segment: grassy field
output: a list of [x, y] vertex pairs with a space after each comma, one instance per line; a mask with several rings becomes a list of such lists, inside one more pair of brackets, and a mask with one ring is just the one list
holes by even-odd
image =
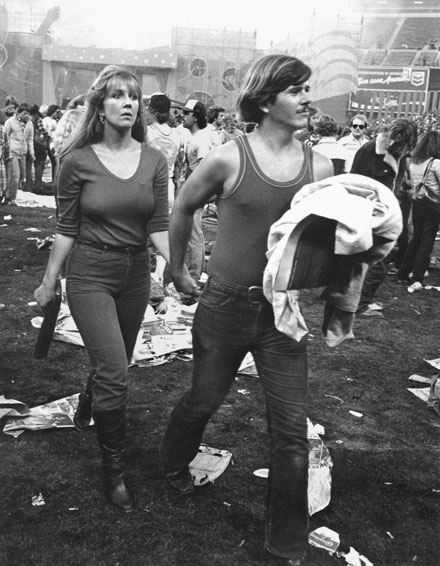
[[[265, 412], [259, 381], [253, 377], [239, 377], [227, 400], [207, 428], [205, 442], [211, 446], [232, 451], [233, 462], [214, 484], [197, 489], [193, 497], [183, 498], [164, 486], [157, 449], [170, 411], [190, 381], [191, 362], [176, 361], [152, 368], [130, 368], [132, 388], [128, 404], [128, 474], [137, 496], [137, 510], [126, 516], [106, 504], [100, 474], [101, 463], [93, 427], [82, 433], [69, 429], [26, 432], [17, 439], [0, 433], [0, 566], [261, 566], [269, 563], [263, 548], [265, 486], [254, 482], [252, 471], [268, 464]], [[440, 357], [439, 326], [440, 294], [434, 290], [410, 294], [391, 275], [376, 298], [384, 303], [384, 318], [356, 318], [355, 339], [335, 349], [326, 348], [319, 333], [324, 306], [317, 290], [303, 292], [301, 304], [310, 330], [310, 419], [326, 428], [324, 439], [333, 460], [331, 505], [311, 517], [311, 529], [326, 525], [377, 566], [440, 566], [440, 418], [406, 389], [419, 385], [407, 380], [414, 372], [428, 377], [436, 372], [422, 360]], [[41, 278], [49, 253], [47, 249], [37, 250], [28, 227], [40, 228], [39, 238], [54, 234], [54, 211], [45, 208], [0, 208], [0, 252], [0, 341], [0, 395], [21, 401], [32, 407], [79, 392], [89, 368], [85, 349], [55, 341], [46, 360], [32, 359], [37, 332], [31, 325], [31, 318], [40, 314], [37, 307], [28, 305]], [[310, 566], [327, 566], [346, 563], [322, 550], [312, 549]], [[34, 508], [31, 497], [42, 492], [46, 505]], [[431, 270], [428, 282], [440, 286], [440, 271]], [[213, 239], [214, 228], [205, 225], [207, 239]], [[350, 409], [362, 413], [362, 418], [351, 415]], [[245, 387], [249, 395], [238, 393]]]

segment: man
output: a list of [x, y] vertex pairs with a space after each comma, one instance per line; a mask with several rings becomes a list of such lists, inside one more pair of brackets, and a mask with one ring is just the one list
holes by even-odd
[[[212, 132], [207, 126], [207, 115], [206, 108], [204, 104], [195, 99], [189, 99], [183, 108], [184, 122], [184, 127], [192, 134], [188, 140], [185, 147], [187, 167], [185, 185], [189, 178], [212, 149], [217, 146], [216, 139], [212, 137]], [[190, 273], [194, 280], [198, 281], [204, 269], [205, 249], [205, 245], [202, 227], [202, 215], [203, 205], [194, 213], [192, 230], [188, 243], [188, 248], [186, 256], [186, 264]]]
[[361, 147], [369, 141], [369, 139], [366, 135], [366, 129], [368, 125], [367, 119], [364, 115], [358, 114], [352, 118], [350, 125], [350, 134], [339, 139], [338, 142], [341, 146], [345, 148], [349, 155], [349, 159], [346, 165], [346, 170], [350, 171], [354, 157], [359, 148]]
[[220, 145], [226, 142], [226, 138], [223, 134], [223, 128], [225, 113], [225, 108], [219, 105], [214, 105], [209, 107], [207, 111], [207, 120], [208, 124], [207, 127], [212, 133], [215, 145]]
[[310, 148], [295, 139], [294, 131], [307, 125], [310, 97], [308, 81], [312, 71], [296, 58], [284, 55], [268, 55], [255, 62], [248, 71], [238, 102], [243, 121], [259, 123], [256, 130], [215, 149], [206, 156], [191, 176], [176, 199], [170, 225], [171, 274], [177, 290], [187, 295], [196, 296], [200, 294], [194, 281], [184, 274], [185, 249], [191, 230], [193, 214], [208, 202], [217, 198], [218, 220], [217, 240], [209, 262], [209, 275], [196, 311], [193, 327], [193, 372], [191, 389], [183, 396], [173, 411], [161, 445], [165, 475], [170, 485], [184, 494], [191, 493], [193, 486], [188, 466], [197, 453], [207, 423], [227, 395], [243, 358], [249, 350], [253, 353], [265, 393], [270, 434], [271, 456], [267, 508], [265, 547], [269, 552], [266, 563], [299, 566], [304, 564], [308, 522], [307, 485], [308, 472], [307, 409], [307, 340], [295, 341], [275, 329], [273, 307], [263, 295], [262, 284], [270, 226], [289, 209], [292, 197], [308, 182], [332, 176], [332, 163], [324, 156], [317, 154], [312, 157]]
[[[176, 167], [180, 158], [183, 145], [183, 140], [177, 128], [169, 126], [170, 116], [171, 101], [168, 96], [162, 93], [154, 93], [150, 98], [148, 108], [152, 121], [147, 130], [147, 138], [150, 145], [162, 151], [167, 160], [168, 166], [168, 204], [170, 213], [174, 202], [177, 185], [175, 177]], [[161, 282], [163, 282], [166, 262], [162, 255], [156, 253], [156, 266], [155, 273]]]
[[33, 142], [34, 132], [32, 122], [30, 119], [30, 108], [28, 104], [24, 102], [17, 107], [17, 113], [6, 120], [5, 125], [5, 132], [9, 138], [11, 159], [9, 165], [9, 185], [6, 203], [11, 205], [15, 205], [16, 195], [21, 183], [23, 184], [26, 177], [26, 156], [28, 153], [33, 162], [35, 159], [34, 146]]
[[[38, 194], [43, 194], [42, 185], [42, 179], [49, 148], [50, 141], [50, 137], [43, 125], [43, 116], [40, 114], [38, 105], [32, 105], [30, 108], [30, 113], [34, 131], [34, 138], [33, 142], [34, 148], [35, 160], [33, 163], [29, 154], [27, 154], [26, 161], [26, 190]], [[34, 164], [35, 174], [34, 184], [32, 182], [32, 163]]]
[[335, 175], [345, 173], [349, 171], [347, 168], [347, 162], [350, 158], [347, 150], [339, 144], [337, 140], [338, 126], [334, 118], [329, 115], [322, 115], [315, 127], [315, 132], [319, 139], [317, 144], [313, 146], [313, 150], [326, 156], [332, 161]]
[[[410, 185], [407, 179], [408, 160], [409, 154], [417, 143], [417, 128], [414, 122], [400, 117], [378, 135], [377, 139], [364, 144], [356, 153], [351, 169], [351, 173], [361, 174], [381, 182], [392, 190], [399, 202], [402, 211], [403, 229], [397, 241], [397, 255], [396, 262], [401, 261], [408, 242], [408, 224], [411, 202], [411, 198], [409, 193]], [[385, 258], [379, 262], [369, 266], [364, 282], [357, 312], [363, 316], [372, 317], [379, 317], [383, 316], [381, 311], [369, 307], [373, 302], [374, 295], [387, 276], [388, 272], [389, 258]]]

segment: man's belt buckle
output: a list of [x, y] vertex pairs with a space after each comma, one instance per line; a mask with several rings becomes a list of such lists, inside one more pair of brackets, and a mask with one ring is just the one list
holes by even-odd
[[261, 304], [264, 300], [264, 296], [262, 287], [256, 286], [252, 286], [248, 288], [248, 297], [249, 303], [254, 304]]

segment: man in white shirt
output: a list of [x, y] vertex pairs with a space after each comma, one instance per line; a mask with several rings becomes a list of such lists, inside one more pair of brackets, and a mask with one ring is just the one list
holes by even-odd
[[[190, 131], [191, 137], [186, 144], [186, 157], [187, 165], [186, 180], [190, 176], [200, 163], [203, 158], [215, 147], [218, 145], [212, 135], [212, 131], [207, 126], [207, 115], [206, 108], [204, 104], [195, 99], [189, 99], [183, 108], [184, 122], [184, 127]], [[205, 249], [204, 238], [202, 228], [202, 209], [198, 209], [194, 215], [194, 219], [186, 256], [186, 264], [192, 277], [198, 281], [204, 268]]]
[[207, 111], [207, 119], [208, 123], [207, 128], [211, 131], [216, 145], [221, 145], [227, 141], [223, 133], [223, 128], [225, 112], [225, 108], [219, 105], [214, 105], [209, 107]]
[[352, 163], [355, 155], [359, 148], [369, 141], [369, 138], [365, 134], [368, 124], [366, 116], [359, 114], [352, 118], [350, 126], [350, 134], [339, 139], [338, 143], [342, 146], [345, 147], [349, 154], [349, 159], [346, 165], [347, 172], [350, 172]]

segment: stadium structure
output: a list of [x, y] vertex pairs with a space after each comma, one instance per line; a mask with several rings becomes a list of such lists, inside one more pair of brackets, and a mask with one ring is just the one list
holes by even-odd
[[[371, 118], [390, 118], [437, 110], [440, 104], [440, 0], [370, 0], [367, 6], [359, 0], [342, 1], [332, 11], [322, 15], [317, 8], [303, 24], [304, 32], [292, 34], [266, 52], [276, 52], [296, 55], [311, 65], [313, 72], [311, 82], [314, 104], [343, 123], [356, 112], [362, 111]], [[174, 100], [184, 101], [193, 96], [208, 105], [219, 104], [234, 111], [240, 85], [250, 64], [265, 52], [257, 49], [257, 32], [179, 28], [173, 28], [170, 46], [141, 50], [101, 49], [93, 46], [65, 44], [50, 31], [60, 14], [56, 7], [45, 13], [25, 14], [25, 2], [20, 13], [8, 11], [6, 7], [0, 5], [0, 106], [8, 93], [30, 103], [57, 103], [64, 106], [70, 98], [87, 90], [97, 73], [107, 64], [123, 64], [133, 69], [141, 77], [144, 93], [165, 92]]]

